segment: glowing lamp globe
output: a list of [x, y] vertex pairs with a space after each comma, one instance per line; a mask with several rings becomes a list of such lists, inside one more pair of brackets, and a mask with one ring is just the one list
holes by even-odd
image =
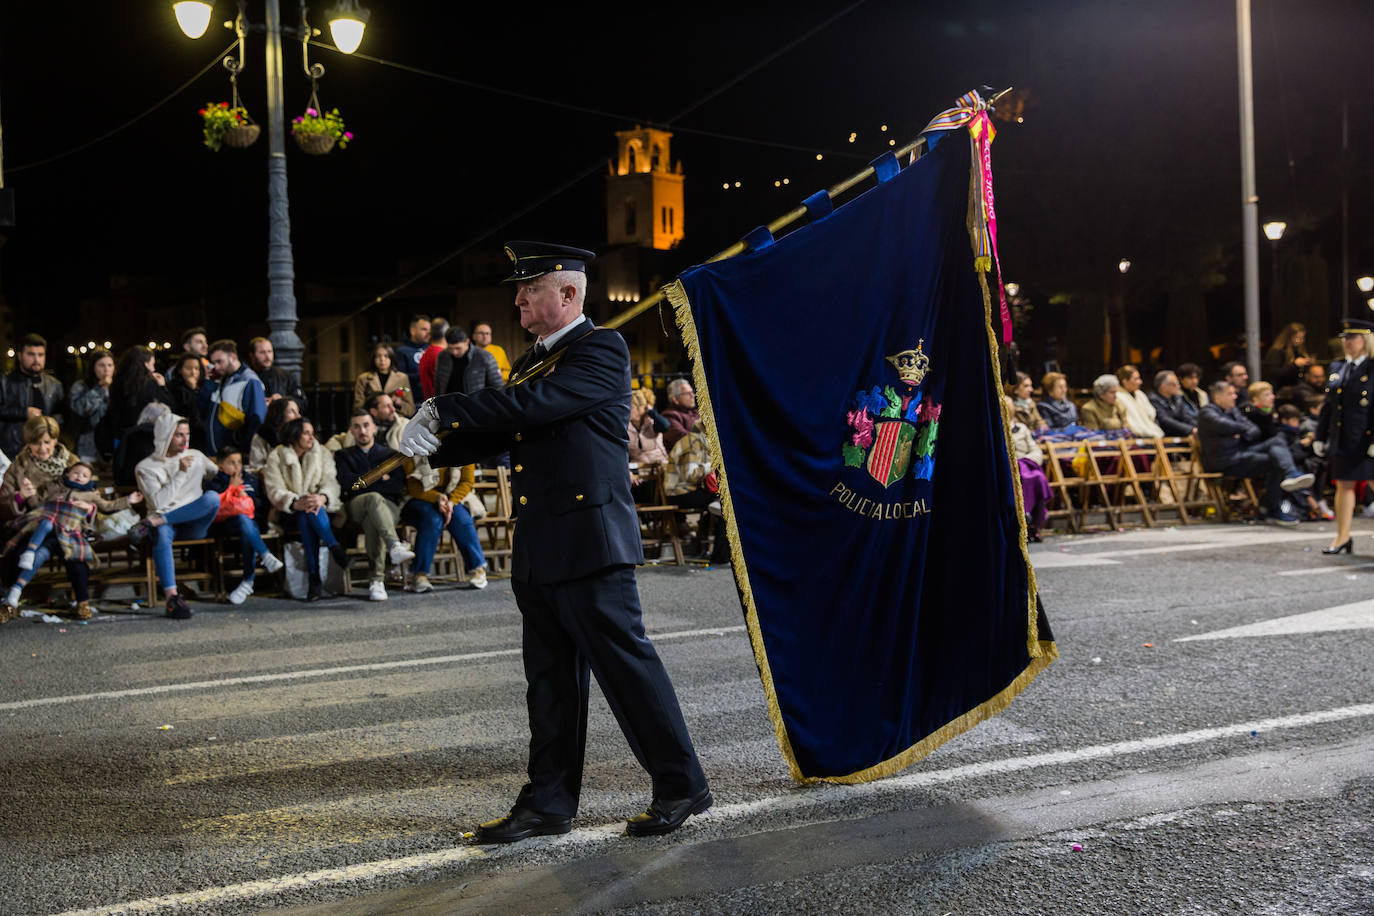
[[202, 36], [207, 30], [212, 14], [212, 4], [203, 0], [181, 0], [173, 4], [173, 11], [179, 26], [188, 37], [196, 39]]
[[343, 0], [327, 14], [332, 38], [337, 49], [344, 54], [354, 53], [360, 45], [370, 13], [357, 5], [356, 0]]

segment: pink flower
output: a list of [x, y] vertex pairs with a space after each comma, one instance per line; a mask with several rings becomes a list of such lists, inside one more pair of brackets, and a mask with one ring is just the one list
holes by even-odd
[[354, 136], [352, 132], [345, 132], [343, 136], [344, 140], [351, 140]]
[[847, 420], [849, 424], [855, 431], [852, 437], [852, 441], [855, 446], [867, 448], [873, 441], [874, 424], [864, 408], [847, 413]]
[[306, 113], [307, 116], [315, 117], [318, 116], [318, 112], [312, 108], [307, 108]]

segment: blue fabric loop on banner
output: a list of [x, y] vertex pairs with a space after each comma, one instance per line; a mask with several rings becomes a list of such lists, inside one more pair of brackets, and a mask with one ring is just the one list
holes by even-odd
[[751, 251], [759, 251], [772, 245], [775, 240], [770, 230], [765, 226], [761, 226], [749, 232], [742, 240]]
[[873, 160], [870, 164], [874, 169], [879, 184], [885, 183], [900, 172], [900, 164], [893, 152], [889, 150]]
[[816, 221], [828, 216], [833, 210], [833, 204], [827, 191], [821, 190], [802, 201], [808, 211], [811, 220]]

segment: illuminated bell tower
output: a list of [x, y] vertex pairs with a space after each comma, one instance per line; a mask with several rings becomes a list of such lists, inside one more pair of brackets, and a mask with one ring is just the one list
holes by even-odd
[[684, 237], [684, 175], [680, 163], [670, 165], [670, 132], [637, 126], [634, 130], [617, 131], [618, 154], [607, 180], [607, 240], [610, 245], [632, 245], [665, 251], [676, 247]]

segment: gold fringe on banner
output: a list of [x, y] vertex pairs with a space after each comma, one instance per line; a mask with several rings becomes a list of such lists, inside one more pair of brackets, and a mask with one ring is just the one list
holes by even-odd
[[[820, 782], [856, 784], [889, 776], [926, 757], [941, 745], [1003, 711], [1058, 655], [1055, 642], [1038, 638], [1038, 588], [1028, 550], [1023, 498], [1002, 388], [997, 338], [992, 321], [991, 301], [986, 279], [986, 269], [976, 269], [981, 287], [986, 331], [998, 409], [1002, 425], [1019, 518], [1019, 548], [1027, 572], [1028, 616], [1027, 646], [1030, 663], [997, 694], [949, 722], [901, 752], [873, 766], [843, 776], [809, 777], [803, 774], [792, 749], [777, 695], [742, 548], [724, 460], [716, 434], [713, 402], [689, 299], [680, 281], [675, 281], [661, 290], [672, 306], [693, 370], [693, 382], [714, 468], [718, 476], [720, 499], [730, 541], [733, 572], [744, 610], [749, 637], [767, 700], [768, 712], [783, 756], [795, 781], [804, 784]], [[977, 172], [970, 170], [970, 221], [973, 211]]]

